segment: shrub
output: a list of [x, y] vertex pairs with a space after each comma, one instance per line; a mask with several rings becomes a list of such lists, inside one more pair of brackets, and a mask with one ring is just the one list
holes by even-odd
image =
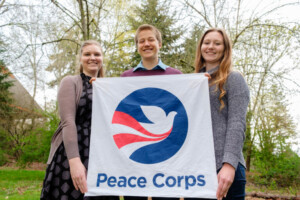
[[6, 134], [4, 130], [0, 129], [0, 166], [1, 166], [7, 163], [7, 159], [8, 161], [6, 154], [7, 156], [7, 144], [6, 146], [7, 141], [5, 136]]
[[283, 187], [296, 186], [300, 186], [300, 157], [287, 146], [286, 150], [278, 154], [266, 154], [263, 152], [256, 151], [255, 155], [256, 155], [255, 159], [253, 164], [254, 164], [256, 171], [260, 173], [260, 175], [253, 179], [258, 184], [265, 185], [274, 187], [275, 186]]
[[57, 128], [59, 123], [59, 119], [55, 111], [54, 112], [50, 112], [44, 113], [44, 114], [47, 119], [45, 123], [43, 125], [32, 131], [26, 139], [26, 145], [22, 148], [22, 152], [23, 152], [18, 161], [20, 165], [30, 162], [46, 162], [48, 158], [50, 147], [51, 139], [53, 134]]
[[0, 166], [4, 165], [5, 163], [6, 165], [7, 159], [7, 158], [5, 153], [0, 147]]

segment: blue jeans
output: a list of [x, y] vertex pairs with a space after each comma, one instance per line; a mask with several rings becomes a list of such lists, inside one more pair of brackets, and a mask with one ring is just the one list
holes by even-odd
[[[226, 198], [223, 198], [223, 200], [244, 200], [245, 198], [246, 193], [245, 192], [246, 178], [245, 167], [239, 163], [235, 172], [235, 175], [234, 180], [231, 186], [228, 191], [227, 196]], [[198, 200], [203, 199], [201, 200], [205, 200], [207, 199], [197, 198], [186, 198], [184, 199], [191, 200]], [[210, 200], [212, 199], [208, 199], [206, 200]]]
[[232, 200], [230, 199], [239, 200], [244, 200], [245, 198], [246, 193], [245, 192], [246, 178], [245, 167], [239, 163], [235, 173], [235, 177], [233, 182], [227, 194], [227, 197], [222, 199], [227, 200]]

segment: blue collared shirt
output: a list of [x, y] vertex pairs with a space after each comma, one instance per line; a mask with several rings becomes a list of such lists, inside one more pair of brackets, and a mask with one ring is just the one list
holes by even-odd
[[[163, 70], [165, 71], [168, 66], [164, 64], [161, 60], [160, 58], [159, 61], [157, 65], [153, 68], [150, 70]], [[143, 66], [142, 61], [133, 69], [133, 72], [141, 70], [142, 71], [144, 71], [149, 70], [147, 69]]]

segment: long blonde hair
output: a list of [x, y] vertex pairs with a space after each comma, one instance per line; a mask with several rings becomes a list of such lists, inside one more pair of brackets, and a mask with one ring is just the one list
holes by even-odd
[[218, 32], [222, 35], [224, 43], [224, 54], [221, 59], [219, 68], [216, 72], [212, 74], [212, 80], [210, 85], [217, 85], [216, 89], [219, 89], [220, 93], [219, 98], [220, 104], [221, 102], [220, 110], [222, 110], [225, 106], [224, 102], [222, 99], [226, 94], [226, 89], [225, 91], [224, 86], [225, 84], [229, 74], [232, 70], [232, 47], [231, 42], [225, 30], [217, 28], [211, 28], [206, 31], [201, 38], [197, 48], [194, 65], [195, 65], [195, 73], [197, 73], [204, 67], [205, 63], [205, 61], [202, 55], [201, 51], [201, 47], [203, 43], [205, 37], [208, 33], [213, 32]]
[[[101, 46], [100, 43], [94, 40], [87, 40], [83, 42], [81, 46], [80, 51], [79, 60], [81, 59], [83, 51], [83, 48], [90, 45], [95, 45], [99, 47], [101, 51], [102, 55], [103, 53], [103, 51]], [[97, 77], [104, 77], [104, 74], [103, 63], [99, 71], [98, 72]], [[81, 63], [80, 66], [80, 73], [83, 73], [83, 67]]]

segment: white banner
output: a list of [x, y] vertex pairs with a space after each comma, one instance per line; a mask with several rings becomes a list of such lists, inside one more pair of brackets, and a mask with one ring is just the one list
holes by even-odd
[[208, 80], [203, 74], [191, 74], [187, 75], [176, 75], [110, 78], [100, 78], [93, 82], [93, 106], [89, 164], [87, 179], [88, 183], [88, 192], [85, 196], [111, 195], [130, 196], [177, 197], [195, 197], [216, 198], [217, 180], [209, 99]]

